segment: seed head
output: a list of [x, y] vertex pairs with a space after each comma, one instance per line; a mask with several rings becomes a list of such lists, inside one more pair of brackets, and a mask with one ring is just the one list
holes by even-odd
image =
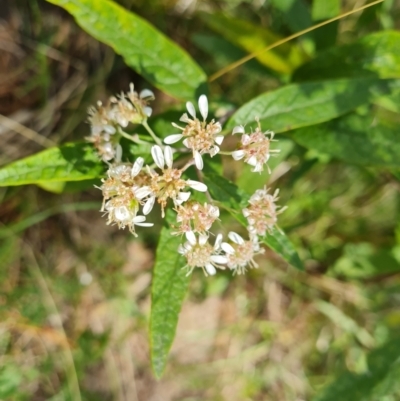
[[207, 234], [215, 220], [218, 219], [220, 213], [218, 207], [205, 203], [203, 205], [195, 201], [189, 201], [184, 204], [179, 206], [175, 209], [177, 213], [177, 222], [180, 223], [179, 227], [175, 227], [177, 230], [173, 233], [176, 235], [192, 231], [196, 233]]
[[284, 211], [288, 207], [281, 207], [275, 204], [279, 199], [278, 195], [279, 193], [279, 189], [276, 190], [273, 195], [268, 193], [268, 188], [264, 187], [263, 189], [256, 190], [249, 200], [249, 206], [243, 210], [243, 214], [247, 219], [249, 224], [248, 229], [251, 235], [264, 236], [267, 232], [271, 233], [276, 225], [278, 220], [278, 215]]
[[[264, 163], [266, 165], [272, 153], [273, 154], [281, 151], [277, 149], [270, 149], [271, 143], [274, 139], [274, 132], [270, 131], [263, 133], [259, 121], [258, 126], [255, 131], [250, 134], [246, 134], [243, 126], [236, 126], [233, 130], [232, 134], [242, 134], [242, 136], [238, 147], [240, 148], [232, 153], [232, 157], [236, 160], [244, 159], [244, 161], [253, 167], [252, 172], [261, 172], [264, 168]], [[267, 165], [269, 173], [272, 173], [268, 165]]]

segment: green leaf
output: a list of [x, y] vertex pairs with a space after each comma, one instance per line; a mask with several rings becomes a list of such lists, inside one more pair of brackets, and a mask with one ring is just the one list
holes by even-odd
[[12, 163], [0, 169], [0, 186], [12, 186], [30, 184], [39, 184], [45, 182], [78, 181], [96, 178], [102, 175], [104, 168], [97, 156], [93, 147], [88, 144], [82, 143], [69, 143], [61, 146], [48, 149], [36, 154]]
[[177, 251], [178, 247], [182, 239], [178, 236], [171, 236], [171, 228], [163, 227], [159, 240], [156, 255], [156, 260], [153, 272], [152, 291], [152, 300], [150, 322], [150, 332], [151, 358], [153, 370], [157, 378], [161, 377], [166, 364], [168, 353], [174, 338], [180, 310], [184, 298], [188, 288], [189, 278], [182, 269], [185, 265], [185, 261]]
[[[246, 53], [222, 37], [212, 34], [193, 34], [192, 39], [193, 43], [212, 58], [221, 68], [240, 59], [246, 55]], [[265, 78], [268, 74], [268, 70], [256, 60], [252, 59], [247, 62], [242, 66], [243, 70], [249, 74], [261, 75]]]
[[[254, 23], [247, 21], [234, 18], [234, 17], [220, 13], [218, 14], [207, 14], [203, 15], [203, 20], [212, 29], [223, 36], [232, 43], [251, 53], [256, 52], [276, 42], [282, 38], [274, 33], [265, 28], [254, 25]], [[291, 73], [293, 69], [302, 63], [304, 58], [303, 53], [297, 45], [285, 43], [275, 49], [261, 53], [257, 57], [258, 61], [273, 70], [282, 73]]]
[[311, 18], [309, 9], [308, 5], [305, 0], [270, 0], [270, 3], [273, 7], [282, 12], [282, 17], [289, 27], [292, 32], [297, 32], [303, 30], [307, 28], [311, 25]]
[[[207, 164], [204, 168], [204, 181], [208, 188], [209, 193], [213, 198], [218, 200], [223, 207], [237, 220], [245, 227], [247, 226], [247, 221], [241, 212], [243, 208], [247, 206], [249, 195], [240, 189], [234, 184], [213, 171]], [[263, 242], [277, 253], [286, 261], [294, 267], [301, 270], [304, 270], [303, 265], [296, 251], [288, 238], [283, 232], [276, 228], [273, 233], [265, 236], [262, 240]]]
[[340, 14], [340, 0], [313, 0], [311, 13], [313, 21], [318, 21], [327, 19], [332, 18]]
[[398, 128], [387, 126], [381, 122], [375, 121], [373, 116], [362, 116], [355, 114], [349, 115], [324, 124], [299, 129], [293, 132], [292, 138], [300, 144], [308, 148], [316, 149], [322, 153], [327, 154], [349, 163], [368, 166], [395, 167], [400, 167], [400, 145]]
[[319, 53], [317, 57], [300, 67], [294, 74], [293, 81], [313, 81], [337, 78], [353, 78], [368, 77], [393, 78], [400, 78], [400, 32], [396, 31], [385, 31], [371, 34], [362, 38], [358, 41], [352, 44], [332, 48], [324, 52]]
[[373, 78], [347, 79], [289, 85], [263, 94], [251, 100], [236, 111], [228, 122], [227, 128], [231, 130], [234, 126], [248, 124], [255, 126], [255, 117], [259, 118], [263, 128], [272, 130], [278, 133], [331, 120], [356, 108], [383, 94], [389, 93], [396, 84], [397, 80], [381, 80]]
[[354, 279], [362, 279], [371, 278], [375, 276], [400, 272], [400, 259], [398, 253], [400, 251], [400, 247], [391, 248], [375, 247], [370, 243], [364, 242], [359, 243], [348, 243], [344, 246], [343, 253], [330, 270], [329, 273], [332, 275]]
[[327, 387], [322, 392], [312, 399], [312, 401], [375, 401], [387, 399], [385, 397], [392, 395], [399, 395], [399, 391], [400, 357], [400, 338], [394, 338], [388, 342], [382, 347], [371, 352], [367, 358], [368, 371], [363, 374], [357, 374], [347, 371], [342, 374]]
[[303, 264], [297, 252], [287, 236], [281, 229], [275, 229], [273, 234], [268, 234], [264, 237], [262, 241], [269, 247], [282, 257], [286, 261], [291, 265], [296, 268], [300, 270], [304, 270]]
[[49, 2], [61, 6], [73, 15], [80, 26], [98, 40], [110, 46], [123, 57], [126, 63], [156, 87], [178, 98], [194, 98], [196, 92], [206, 81], [206, 75], [194, 60], [185, 51], [146, 21], [140, 17], [126, 10], [117, 4], [109, 0], [48, 0]]

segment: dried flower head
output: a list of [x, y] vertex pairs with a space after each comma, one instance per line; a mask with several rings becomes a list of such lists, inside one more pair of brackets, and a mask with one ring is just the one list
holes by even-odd
[[111, 166], [107, 172], [108, 178], [102, 180], [102, 184], [101, 189], [104, 197], [101, 211], [106, 212], [108, 216], [107, 224], [117, 224], [119, 228], [124, 228], [128, 226], [131, 232], [136, 235], [134, 225], [149, 227], [153, 225], [152, 223], [145, 223], [146, 217], [137, 215], [141, 205], [144, 205], [144, 210], [149, 202], [150, 189], [146, 184], [148, 180], [147, 175], [142, 172], [143, 158], [138, 158], [133, 166], [126, 164], [122, 164]]
[[[232, 134], [242, 134], [242, 136], [239, 145], [239, 149], [232, 153], [232, 157], [236, 160], [244, 159], [244, 161], [253, 167], [252, 172], [261, 172], [264, 168], [264, 164], [266, 164], [272, 154], [280, 152], [280, 149], [270, 149], [271, 143], [274, 139], [274, 132], [270, 131], [263, 133], [259, 121], [258, 126], [255, 131], [250, 134], [246, 134], [243, 126], [237, 126], [233, 129]], [[272, 173], [268, 165], [267, 165], [269, 173]]]
[[220, 212], [218, 207], [216, 206], [205, 203], [203, 205], [195, 201], [187, 201], [184, 205], [180, 205], [175, 209], [177, 213], [177, 222], [180, 223], [179, 227], [176, 227], [175, 235], [182, 234], [191, 231], [198, 233], [206, 234], [210, 229], [213, 223], [218, 219]]
[[249, 200], [249, 207], [243, 209], [243, 214], [247, 219], [249, 224], [248, 229], [251, 235], [255, 235], [264, 236], [267, 232], [271, 233], [276, 225], [278, 220], [278, 215], [284, 211], [287, 207], [281, 207], [275, 204], [279, 199], [278, 195], [279, 193], [279, 189], [276, 190], [273, 195], [268, 193], [268, 188], [264, 187], [264, 189], [256, 190]]
[[253, 259], [255, 255], [264, 253], [264, 250], [260, 246], [257, 238], [253, 238], [248, 241], [246, 241], [238, 234], [234, 232], [229, 232], [228, 237], [231, 241], [231, 243], [223, 242], [220, 247], [225, 251], [228, 260], [227, 263], [227, 267], [232, 270], [234, 274], [244, 274], [247, 267], [254, 268], [258, 267], [257, 263]]
[[154, 145], [151, 151], [154, 162], [161, 171], [160, 175], [154, 170], [148, 168], [148, 174], [151, 176], [150, 187], [153, 199], [156, 199], [161, 206], [162, 210], [162, 217], [165, 217], [165, 209], [168, 199], [172, 199], [174, 205], [179, 205], [188, 200], [190, 196], [190, 192], [182, 191], [187, 187], [191, 188], [198, 191], [203, 192], [207, 191], [207, 186], [200, 182], [188, 179], [188, 180], [181, 178], [184, 170], [173, 168], [173, 154], [171, 146], [166, 146], [163, 151], [160, 146]]
[[224, 264], [227, 263], [227, 258], [220, 254], [221, 250], [220, 246], [222, 241], [222, 234], [217, 235], [214, 246], [209, 244], [207, 235], [201, 234], [197, 237], [191, 230], [186, 235], [187, 242], [178, 248], [178, 252], [186, 258], [187, 262], [185, 268], [188, 270], [187, 275], [191, 274], [195, 267], [202, 268], [205, 275], [216, 275], [216, 268], [225, 269]]
[[184, 138], [183, 143], [187, 148], [192, 150], [196, 166], [199, 170], [203, 170], [203, 165], [202, 154], [210, 154], [212, 157], [218, 153], [220, 149], [219, 147], [224, 139], [223, 135], [219, 135], [221, 131], [221, 127], [220, 123], [213, 120], [207, 124], [208, 108], [208, 100], [205, 95], [201, 95], [198, 102], [199, 110], [203, 119], [201, 122], [196, 116], [196, 111], [194, 106], [190, 101], [186, 104], [189, 115], [185, 112], [179, 120], [187, 124], [184, 128], [174, 123], [171, 124], [176, 128], [182, 130], [182, 134], [174, 134], [167, 137], [163, 140], [167, 144], [173, 144]]
[[149, 101], [154, 99], [154, 94], [150, 90], [146, 89], [138, 93], [134, 91], [133, 84], [130, 84], [130, 90], [127, 94], [122, 93], [119, 98], [111, 97], [106, 106], [99, 102], [97, 103], [97, 107], [90, 107], [88, 112], [89, 116], [88, 120], [91, 125], [91, 135], [85, 139], [93, 143], [97, 150], [100, 158], [106, 162], [110, 161], [114, 159], [119, 163], [120, 159], [121, 149], [119, 145], [120, 136], [118, 134], [121, 127], [124, 128], [130, 123], [141, 123], [147, 120], [152, 111], [148, 104]]

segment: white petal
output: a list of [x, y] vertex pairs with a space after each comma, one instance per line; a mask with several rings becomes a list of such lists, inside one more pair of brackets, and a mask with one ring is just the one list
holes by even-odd
[[222, 234], [218, 234], [215, 241], [214, 248], [216, 250], [220, 248], [222, 242], [223, 236]]
[[244, 209], [242, 210], [243, 216], [247, 218], [250, 214], [250, 211], [248, 209]]
[[188, 117], [187, 113], [185, 113], [180, 117], [180, 121], [182, 122], [189, 123], [190, 121], [189, 117]]
[[232, 135], [235, 134], [239, 133], [244, 134], [245, 132], [244, 127], [242, 126], [238, 126], [234, 127], [234, 128], [232, 132]]
[[210, 206], [209, 213], [212, 217], [219, 217], [220, 213], [219, 208], [216, 206]]
[[135, 224], [144, 222], [146, 219], [146, 217], [144, 216], [135, 216], [132, 220], [133, 223]]
[[224, 139], [224, 136], [222, 135], [220, 135], [215, 138], [215, 142], [219, 145], [221, 145]]
[[104, 125], [103, 127], [104, 131], [108, 133], [109, 134], [114, 134], [116, 131], [115, 127], [114, 127], [110, 125]]
[[203, 246], [207, 243], [208, 239], [208, 236], [203, 234], [200, 234], [199, 237], [199, 243], [202, 247]]
[[144, 215], [148, 215], [151, 211], [153, 208], [155, 201], [155, 197], [150, 197], [146, 202], [144, 206], [143, 207], [143, 213]]
[[224, 251], [228, 254], [232, 254], [232, 256], [235, 252], [234, 248], [229, 244], [225, 242], [224, 241], [221, 245], [221, 247], [223, 250]]
[[196, 237], [193, 231], [189, 231], [185, 233], [187, 239], [190, 244], [194, 246], [197, 242]]
[[199, 191], [200, 192], [206, 192], [207, 190], [207, 186], [203, 183], [197, 181], [191, 180], [187, 180], [186, 182], [188, 186], [195, 190]]
[[229, 231], [228, 236], [231, 240], [237, 244], [244, 244], [245, 241], [244, 240], [240, 235], [234, 232], [230, 232]]
[[217, 145], [213, 146], [213, 147], [210, 152], [211, 157], [214, 157], [220, 150], [219, 146], [215, 146]]
[[145, 227], [150, 227], [154, 226], [154, 223], [135, 223], [135, 225]]
[[140, 200], [150, 195], [152, 192], [150, 188], [151, 187], [145, 186], [137, 189], [133, 189], [134, 194], [136, 198]]
[[124, 206], [120, 206], [115, 209], [115, 218], [120, 221], [124, 221], [129, 218], [130, 213], [129, 213], [128, 209]]
[[193, 247], [189, 242], [185, 242], [183, 246], [186, 250], [186, 251], [190, 251]]
[[257, 163], [253, 169], [250, 171], [255, 172], [259, 172], [263, 171], [263, 164], [261, 163]]
[[205, 268], [208, 274], [212, 276], [216, 274], [216, 270], [214, 266], [210, 263], [207, 263], [205, 266]]
[[256, 155], [255, 157], [254, 155], [250, 157], [247, 161], [248, 164], [254, 166], [256, 166], [257, 162], [257, 160]]
[[187, 138], [185, 139], [184, 139], [182, 143], [184, 143], [182, 144], [188, 148], [190, 148], [188, 138]]
[[239, 160], [243, 158], [245, 154], [245, 151], [243, 150], [238, 150], [233, 152], [232, 151], [232, 156], [234, 160]]
[[247, 144], [249, 143], [251, 138], [250, 137], [248, 134], [243, 134], [241, 140], [241, 141], [243, 144]]
[[120, 144], [117, 144], [116, 149], [116, 153], [115, 160], [116, 162], [120, 162], [122, 157], [122, 148]]
[[149, 89], [145, 89], [141, 91], [139, 95], [141, 99], [148, 98], [153, 98], [154, 100], [155, 96], [154, 93], [150, 90]]
[[174, 122], [172, 122], [171, 125], [176, 128], [182, 130], [183, 130], [185, 129], [179, 126], [179, 125]]
[[181, 203], [186, 202], [189, 198], [191, 194], [189, 193], [191, 192], [180, 192], [177, 197], [180, 202]]
[[145, 106], [143, 109], [144, 112], [147, 117], [150, 117], [152, 114], [152, 108], [148, 106]]
[[197, 169], [202, 170], [204, 166], [203, 160], [201, 154], [199, 152], [195, 151], [194, 154], [195, 166], [196, 164]]
[[170, 146], [166, 146], [164, 150], [165, 164], [166, 162], [167, 167], [171, 168], [173, 163], [173, 154], [172, 149]]
[[182, 245], [181, 243], [178, 247], [178, 253], [179, 253], [183, 255], [188, 251], [182, 246]]
[[182, 134], [173, 134], [168, 136], [164, 139], [164, 143], [169, 144], [173, 144], [179, 141], [183, 136]]
[[198, 103], [200, 112], [203, 118], [203, 120], [206, 120], [208, 115], [208, 100], [206, 95], [201, 95], [199, 98]]
[[210, 258], [212, 262], [220, 264], [226, 264], [228, 262], [228, 258], [226, 256], [220, 255], [212, 255]]
[[144, 163], [144, 159], [142, 157], [138, 157], [133, 166], [131, 170], [131, 176], [133, 177], [137, 176], [142, 168]]
[[[187, 109], [190, 115], [194, 118], [196, 118], [196, 113], [194, 105], [190, 102], [188, 101], [186, 104]], [[183, 117], [182, 115], [181, 119]], [[181, 121], [183, 121], [182, 119]]]
[[154, 145], [151, 149], [151, 153], [154, 161], [159, 168], [162, 169], [164, 168], [164, 156], [161, 147], [157, 145]]

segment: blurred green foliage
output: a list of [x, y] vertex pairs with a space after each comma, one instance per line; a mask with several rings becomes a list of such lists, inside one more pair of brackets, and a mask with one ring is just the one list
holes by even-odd
[[[0, 99], [1, 113], [17, 120], [16, 111], [34, 110], [24, 123], [61, 146], [38, 153], [39, 147], [12, 138], [4, 143], [0, 171], [0, 316], [0, 399], [16, 401], [31, 400], [132, 400], [156, 399], [158, 389], [168, 400], [329, 400], [396, 401], [399, 397], [399, 331], [400, 257], [398, 130], [400, 125], [399, 90], [399, 6], [389, 0], [307, 34], [250, 61], [206, 85], [206, 76], [275, 41], [363, 4], [353, 1], [288, 0], [282, 1], [119, 1], [121, 8], [108, 1], [53, 0], [74, 15], [81, 27], [58, 8], [40, 1], [9, 3], [3, 17], [14, 47], [10, 54], [18, 55], [19, 81], [8, 80], [12, 101]], [[249, 170], [227, 161], [222, 166], [229, 180], [221, 182], [211, 169], [206, 177], [211, 190], [224, 192], [228, 208], [239, 209], [244, 195], [263, 185], [280, 188], [280, 204], [288, 205], [279, 222], [299, 254], [306, 271], [292, 269], [292, 247], [287, 254], [277, 244], [269, 243], [284, 259], [269, 251], [259, 260], [260, 268], [239, 279], [224, 273], [210, 280], [193, 274], [188, 298], [181, 315], [182, 325], [194, 315], [195, 327], [189, 335], [193, 342], [177, 337], [163, 380], [156, 384], [151, 376], [147, 340], [149, 317], [151, 257], [160, 238], [161, 222], [134, 243], [111, 227], [106, 227], [98, 212], [99, 191], [95, 189], [103, 170], [87, 147], [77, 143], [87, 134], [86, 107], [109, 94], [125, 89], [132, 79], [142, 88], [150, 85], [184, 101], [208, 89], [213, 112], [231, 128], [237, 124], [251, 124], [258, 115], [265, 129], [276, 131], [282, 153], [274, 160], [274, 174], [249, 175]], [[177, 316], [184, 293], [153, 311], [153, 326], [169, 327], [152, 358], [160, 376], [174, 335]], [[169, 122], [178, 121], [183, 104], [158, 91], [153, 128], [161, 138], [174, 132]], [[163, 259], [173, 262], [167, 245], [155, 265], [167, 267]], [[135, 155], [147, 153], [148, 148], [123, 144]], [[121, 57], [84, 33], [81, 28], [111, 46]], [[153, 290], [169, 281], [157, 275]], [[230, 219], [230, 228], [240, 231], [240, 222]], [[143, 130], [133, 130], [146, 140]], [[208, 348], [201, 344], [211, 338]]]

